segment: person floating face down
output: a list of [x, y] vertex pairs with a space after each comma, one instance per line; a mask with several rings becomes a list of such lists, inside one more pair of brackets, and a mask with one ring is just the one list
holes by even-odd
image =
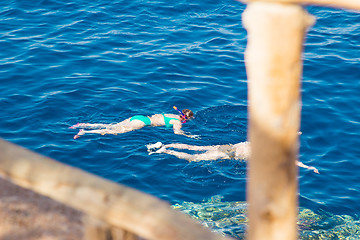
[[174, 133], [192, 138], [199, 137], [196, 135], [192, 135], [188, 134], [181, 130], [182, 124], [189, 120], [193, 118], [194, 115], [192, 111], [188, 109], [184, 109], [178, 112], [182, 113], [180, 115], [174, 114], [155, 114], [151, 116], [136, 115], [130, 118], [126, 119], [121, 122], [113, 124], [89, 123], [77, 123], [69, 128], [81, 128], [79, 132], [74, 136], [74, 140], [78, 138], [86, 133], [107, 134], [114, 134], [114, 135], [128, 132], [140, 129], [146, 126], [165, 126], [173, 129]]
[[[250, 157], [250, 142], [242, 142], [235, 144], [218, 145], [202, 146], [191, 145], [178, 143], [170, 144], [165, 145], [160, 142], [158, 142], [154, 144], [148, 144], [147, 146], [149, 154], [159, 153], [163, 153], [175, 156], [180, 159], [184, 159], [190, 162], [195, 161], [195, 162], [200, 161], [212, 160], [223, 159], [248, 160]], [[295, 161], [297, 166], [311, 170], [319, 174], [319, 171], [314, 167], [306, 165], [299, 161]], [[196, 153], [192, 154], [184, 152], [173, 150], [174, 149], [181, 149], [195, 151], [201, 153]]]

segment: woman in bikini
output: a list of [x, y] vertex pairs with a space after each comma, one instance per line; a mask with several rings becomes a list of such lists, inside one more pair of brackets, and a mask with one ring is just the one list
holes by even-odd
[[[178, 143], [170, 144], [165, 145], [160, 142], [156, 143], [147, 145], [148, 150], [149, 154], [160, 153], [164, 153], [175, 156], [180, 159], [184, 159], [190, 162], [193, 161], [198, 162], [196, 161], [211, 160], [224, 159], [247, 160], [250, 158], [250, 142], [242, 142], [235, 144], [219, 145], [205, 146], [201, 146], [182, 144]], [[306, 165], [299, 161], [296, 161], [296, 165], [313, 171], [319, 174], [319, 171], [314, 167]], [[185, 152], [176, 151], [168, 148], [178, 149], [182, 149], [201, 152], [201, 153], [190, 154]]]
[[[124, 133], [135, 130], [140, 129], [146, 126], [161, 126], [172, 127], [175, 134], [180, 134], [192, 138], [196, 138], [198, 135], [190, 135], [181, 130], [182, 124], [191, 119], [194, 115], [192, 111], [188, 109], [185, 109], [181, 111], [174, 107], [175, 110], [179, 111], [180, 115], [172, 114], [157, 114], [150, 116], [137, 115], [127, 119], [119, 123], [111, 124], [102, 124], [94, 123], [96, 124], [88, 123], [77, 123], [69, 128], [82, 128], [74, 137], [75, 140], [86, 133], [109, 134], [115, 134], [113, 135]], [[85, 129], [94, 129], [92, 130], [83, 130]]]

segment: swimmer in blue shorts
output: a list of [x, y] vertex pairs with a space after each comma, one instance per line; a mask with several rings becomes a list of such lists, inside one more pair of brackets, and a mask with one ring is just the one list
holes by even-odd
[[[188, 109], [185, 109], [181, 111], [175, 107], [173, 108], [179, 111], [180, 115], [172, 114], [157, 114], [150, 116], [137, 115], [127, 119], [119, 123], [112, 124], [86, 123], [79, 123], [72, 126], [69, 128], [82, 128], [74, 137], [75, 140], [86, 133], [107, 134], [113, 134], [115, 135], [128, 132], [135, 130], [140, 129], [146, 126], [165, 126], [169, 128], [173, 128], [174, 133], [186, 136], [192, 138], [199, 137], [196, 135], [190, 135], [181, 130], [183, 124], [188, 120], [192, 119], [194, 115], [192, 111]], [[85, 129], [94, 129], [92, 130], [83, 130]]]

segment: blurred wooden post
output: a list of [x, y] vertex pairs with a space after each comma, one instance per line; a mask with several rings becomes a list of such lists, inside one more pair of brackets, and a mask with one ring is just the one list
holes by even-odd
[[243, 15], [243, 23], [248, 32], [248, 43], [245, 55], [246, 67], [248, 79], [249, 103], [249, 139], [251, 143], [251, 158], [249, 162], [247, 194], [249, 205], [249, 221], [248, 240], [297, 240], [297, 170], [295, 163], [298, 152], [298, 134], [300, 122], [300, 80], [302, 72], [302, 62], [301, 57], [304, 37], [307, 28], [314, 23], [314, 18], [306, 13], [301, 6], [296, 5], [258, 2], [249, 3]]

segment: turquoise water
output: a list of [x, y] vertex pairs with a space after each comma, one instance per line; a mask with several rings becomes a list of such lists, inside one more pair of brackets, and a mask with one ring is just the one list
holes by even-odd
[[[173, 204], [185, 201], [198, 202], [216, 195], [224, 196], [223, 201], [245, 201], [246, 188], [246, 163], [234, 160], [191, 163], [166, 155], [148, 155], [145, 145], [159, 141], [166, 143], [177, 142], [200, 145], [235, 143], [246, 140], [247, 128], [247, 84], [243, 54], [246, 46], [246, 32], [241, 23], [241, 15], [246, 5], [231, 0], [213, 1], [121, 1], [64, 1], [60, 0], [26, 1], [17, 0], [0, 2], [0, 106], [2, 110], [0, 121], [0, 137], [45, 155], [119, 183], [150, 193]], [[299, 206], [338, 214], [359, 215], [360, 163], [360, 130], [360, 82], [360, 14], [353, 11], [315, 7], [307, 7], [308, 11], [317, 17], [317, 23], [309, 30], [305, 45], [302, 90], [303, 105], [302, 109], [300, 161], [319, 168], [320, 176], [306, 169], [299, 169]], [[147, 128], [120, 135], [86, 135], [76, 140], [72, 139], [76, 131], [67, 127], [79, 122], [114, 123], [137, 114], [176, 113], [171, 106], [193, 109], [196, 119], [183, 125], [184, 130], [202, 136], [199, 140], [174, 135], [169, 128]]]

